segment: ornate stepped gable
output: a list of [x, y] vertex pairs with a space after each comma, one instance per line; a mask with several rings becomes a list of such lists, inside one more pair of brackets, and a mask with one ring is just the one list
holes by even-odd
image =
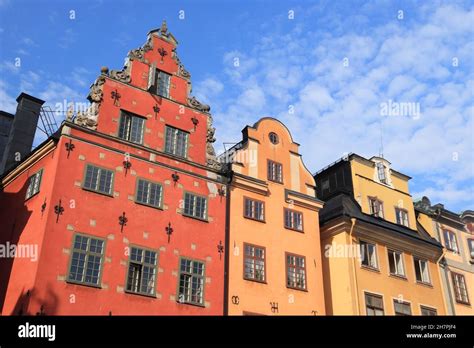
[[[146, 43], [140, 47], [132, 50], [128, 52], [127, 59], [122, 70], [110, 70], [106, 67], [101, 67], [101, 74], [91, 86], [87, 99], [91, 102], [91, 106], [87, 110], [78, 112], [75, 117], [68, 111], [67, 120], [87, 128], [97, 130], [100, 106], [103, 99], [103, 86], [107, 77], [126, 84], [130, 84], [131, 80], [131, 76], [130, 72], [132, 60], [137, 60], [149, 64], [145, 57], [145, 53], [153, 49], [153, 35], [156, 35], [165, 40], [177, 45], [177, 41], [167, 28], [166, 21], [163, 21], [161, 28], [149, 31]], [[177, 62], [178, 68], [177, 75], [187, 80], [188, 88], [187, 106], [203, 113], [207, 114], [207, 135], [206, 139], [207, 143], [206, 149], [207, 155], [207, 165], [215, 169], [220, 169], [221, 165], [217, 160], [213, 144], [216, 140], [214, 136], [215, 130], [212, 117], [210, 113], [210, 106], [199, 101], [195, 96], [191, 96], [192, 89], [191, 76], [179, 59], [175, 48], [172, 52], [172, 58]]]

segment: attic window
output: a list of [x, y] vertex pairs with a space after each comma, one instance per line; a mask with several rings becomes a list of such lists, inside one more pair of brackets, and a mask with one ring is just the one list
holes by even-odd
[[269, 138], [272, 144], [278, 144], [279, 140], [278, 135], [275, 133], [274, 132], [270, 132], [269, 134]]
[[380, 162], [379, 161], [376, 165], [377, 169], [378, 178], [381, 183], [386, 184], [387, 184], [386, 172], [386, 168], [384, 164]]

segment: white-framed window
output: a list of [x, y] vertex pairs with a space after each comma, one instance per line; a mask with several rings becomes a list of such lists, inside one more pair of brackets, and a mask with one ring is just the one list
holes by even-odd
[[389, 268], [390, 274], [399, 276], [404, 277], [405, 277], [404, 263], [403, 260], [403, 254], [400, 252], [388, 249], [389, 264]]
[[444, 234], [445, 246], [447, 249], [456, 253], [460, 253], [459, 252], [456, 235], [454, 232], [448, 230], [444, 230], [443, 233]]
[[374, 216], [381, 218], [384, 218], [383, 207], [383, 202], [374, 197], [369, 197], [369, 201], [370, 213], [371, 214]]
[[424, 316], [436, 316], [437, 314], [437, 310], [434, 308], [424, 306], [420, 306], [421, 311], [421, 315]]
[[397, 224], [402, 225], [407, 227], [409, 226], [408, 217], [408, 212], [404, 209], [399, 208], [395, 208], [396, 218]]
[[383, 298], [382, 296], [368, 293], [365, 293], [366, 312], [367, 316], [383, 316], [384, 314]]
[[408, 316], [412, 315], [410, 303], [401, 301], [397, 300], [399, 299], [394, 299], [394, 311], [396, 316]]
[[264, 202], [245, 197], [244, 200], [244, 217], [260, 221], [264, 221], [265, 220], [264, 211]]
[[387, 184], [386, 168], [384, 164], [380, 162], [378, 162], [377, 164], [376, 162], [377, 173], [379, 181], [384, 184]]
[[414, 260], [415, 271], [416, 279], [419, 282], [423, 283], [430, 284], [430, 280], [429, 267], [428, 261], [420, 259], [415, 257]]
[[275, 162], [271, 160], [268, 160], [267, 165], [267, 171], [268, 175], [267, 176], [268, 180], [275, 182], [282, 183], [283, 183], [282, 172], [282, 164]]
[[376, 245], [374, 244], [363, 241], [358, 242], [360, 246], [361, 260], [361, 265], [368, 267], [378, 269], [377, 258]]
[[300, 212], [292, 210], [285, 208], [284, 211], [284, 224], [285, 228], [291, 229], [299, 231], [303, 231], [303, 214]]
[[452, 272], [451, 271], [454, 291], [455, 293], [456, 302], [465, 304], [469, 304], [469, 300], [467, 287], [464, 275], [458, 273]]

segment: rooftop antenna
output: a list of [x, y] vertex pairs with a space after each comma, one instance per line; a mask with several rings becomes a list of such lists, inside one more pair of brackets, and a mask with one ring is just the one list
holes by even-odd
[[379, 156], [380, 158], [384, 158], [383, 155], [383, 122], [382, 124], [383, 118], [381, 118], [380, 123], [380, 141]]

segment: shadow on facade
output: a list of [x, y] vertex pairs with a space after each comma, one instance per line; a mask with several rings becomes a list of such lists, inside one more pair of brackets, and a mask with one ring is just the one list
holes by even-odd
[[57, 313], [59, 301], [59, 298], [57, 294], [53, 292], [51, 286], [48, 286], [46, 293], [43, 298], [37, 294], [37, 292], [34, 288], [30, 290], [23, 290], [17, 301], [11, 314], [20, 316], [25, 315], [35, 315], [39, 316], [46, 315], [54, 315]]
[[[28, 185], [28, 179], [21, 189], [15, 193], [6, 193], [0, 190], [0, 245], [5, 246], [6, 250], [7, 242], [11, 245], [18, 245], [22, 233], [32, 214], [32, 211], [28, 210], [25, 203], [25, 198]], [[1, 257], [4, 255], [0, 255], [0, 313], [2, 312], [3, 308], [12, 270], [14, 258], [12, 257]], [[35, 197], [34, 199], [40, 199], [40, 197]]]

